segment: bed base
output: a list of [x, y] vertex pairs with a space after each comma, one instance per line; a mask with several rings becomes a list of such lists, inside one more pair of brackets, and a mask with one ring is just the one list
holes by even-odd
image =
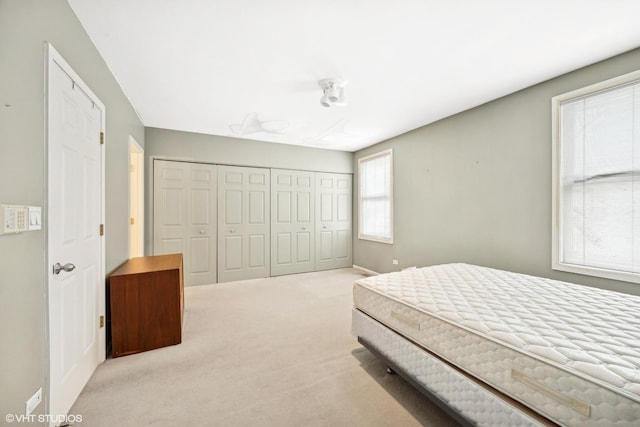
[[411, 385], [450, 416], [463, 426], [474, 426], [477, 424], [454, 409], [445, 401], [439, 396], [428, 389], [397, 365], [386, 357], [364, 338], [358, 336], [357, 339], [360, 344], [385, 363], [386, 367], [386, 372], [391, 375], [398, 375]]
[[387, 366], [446, 412], [460, 424], [466, 426], [482, 425], [491, 426], [541, 426], [554, 424], [496, 395], [494, 391], [480, 385], [456, 369], [364, 313], [354, 308], [352, 314], [352, 333], [362, 345], [383, 361]]

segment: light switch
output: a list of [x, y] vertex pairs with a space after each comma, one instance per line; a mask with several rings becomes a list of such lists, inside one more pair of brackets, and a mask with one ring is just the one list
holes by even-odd
[[29, 223], [28, 228], [30, 231], [33, 230], [40, 230], [41, 228], [41, 207], [29, 207]]

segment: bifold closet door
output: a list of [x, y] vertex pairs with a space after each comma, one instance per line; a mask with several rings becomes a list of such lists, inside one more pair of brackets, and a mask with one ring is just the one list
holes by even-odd
[[224, 282], [265, 277], [270, 277], [270, 169], [243, 167], [219, 166], [218, 173], [218, 282]]
[[314, 194], [315, 174], [311, 172], [271, 169], [271, 189], [272, 217], [271, 228], [271, 275], [274, 276], [314, 271], [315, 267], [314, 256], [315, 251]]
[[315, 193], [316, 197], [316, 253], [315, 270], [322, 270], [348, 267], [352, 266], [352, 175], [342, 174], [316, 173]]
[[191, 163], [174, 161], [154, 160], [154, 255], [183, 253], [184, 282], [186, 286], [216, 283], [217, 277], [217, 166], [208, 164]]

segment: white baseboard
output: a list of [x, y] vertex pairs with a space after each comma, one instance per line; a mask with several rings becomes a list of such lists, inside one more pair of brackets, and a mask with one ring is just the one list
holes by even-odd
[[375, 276], [379, 274], [379, 273], [369, 269], [353, 264], [353, 268], [360, 271], [367, 276]]

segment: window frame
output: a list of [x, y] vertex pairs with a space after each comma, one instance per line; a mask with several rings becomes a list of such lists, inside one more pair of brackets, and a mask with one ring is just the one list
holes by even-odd
[[552, 269], [554, 270], [635, 283], [640, 283], [640, 273], [617, 270], [569, 263], [562, 260], [563, 249], [562, 232], [562, 208], [562, 166], [563, 162], [561, 132], [562, 134], [561, 117], [561, 105], [566, 102], [595, 95], [619, 87], [640, 83], [640, 70], [580, 88], [551, 98], [552, 119]]
[[[382, 151], [365, 156], [358, 159], [358, 239], [388, 244], [394, 244], [394, 186], [393, 149], [387, 149]], [[389, 183], [389, 223], [390, 236], [388, 239], [381, 237], [365, 235], [362, 230], [363, 220], [363, 211], [362, 207], [363, 203], [362, 191], [362, 163], [389, 155], [390, 168]]]

